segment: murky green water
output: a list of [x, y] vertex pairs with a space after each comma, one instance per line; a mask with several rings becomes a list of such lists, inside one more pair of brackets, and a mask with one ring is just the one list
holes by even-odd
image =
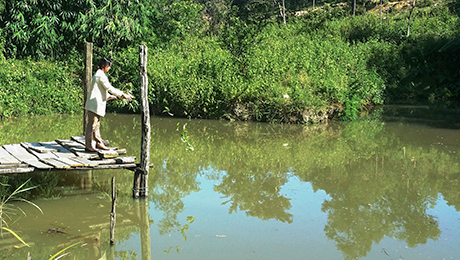
[[[16, 215], [5, 221], [31, 246], [26, 248], [8, 234], [0, 238], [0, 259], [27, 259], [28, 252], [35, 259], [46, 259], [68, 246], [77, 244], [62, 253], [62, 259], [402, 259], [458, 259], [460, 239], [460, 130], [445, 127], [431, 127], [421, 124], [392, 122], [377, 119], [348, 123], [338, 122], [317, 126], [297, 126], [217, 121], [152, 118], [152, 140], [151, 161], [156, 166], [149, 171], [149, 200], [131, 200], [132, 173], [126, 170], [106, 170], [71, 172], [46, 172], [0, 178], [15, 187], [28, 179], [38, 187], [27, 194], [42, 210], [43, 214], [28, 204], [19, 204], [27, 215]], [[64, 139], [82, 133], [81, 116], [49, 116], [0, 121], [0, 144]], [[140, 156], [141, 119], [138, 115], [110, 115], [103, 119], [102, 135], [116, 146], [128, 149], [128, 155]], [[116, 244], [109, 246], [110, 181], [113, 176], [116, 180], [119, 193], [117, 202]], [[2, 193], [8, 193], [8, 187], [0, 186]], [[188, 142], [181, 141], [181, 134], [185, 134]]]

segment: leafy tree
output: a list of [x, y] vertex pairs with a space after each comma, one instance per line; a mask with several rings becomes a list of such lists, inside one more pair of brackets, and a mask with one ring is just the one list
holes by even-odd
[[140, 39], [143, 35], [143, 30], [146, 26], [146, 22], [143, 16], [143, 7], [142, 2], [132, 2], [128, 0], [118, 1], [106, 0], [99, 3], [95, 1], [90, 2], [89, 8], [81, 10], [78, 15], [78, 20], [75, 24], [78, 29], [73, 32], [81, 35], [78, 40], [92, 42], [101, 47], [107, 45], [111, 48], [117, 47], [120, 48], [126, 47], [130, 43]]
[[65, 1], [59, 0], [55, 1], [43, 0], [13, 0], [7, 1], [2, 13], [0, 23], [4, 29], [3, 33], [7, 41], [5, 51], [7, 57], [17, 57], [31, 56], [46, 57], [60, 55], [66, 53], [69, 46], [77, 44], [78, 35], [76, 34], [78, 17], [80, 12], [83, 12], [89, 8], [88, 1], [83, 0], [71, 1]]
[[160, 28], [163, 36], [168, 35], [171, 40], [177, 38], [181, 39], [187, 36], [192, 35], [202, 30], [203, 24], [202, 14], [203, 6], [199, 4], [194, 3], [191, 1], [179, 1], [181, 2], [176, 2], [169, 5], [164, 8], [164, 19], [163, 24]]
[[212, 0], [210, 1], [198, 1], [204, 8], [203, 12], [205, 19], [205, 30], [212, 35], [219, 35], [223, 26], [230, 20], [230, 17], [235, 16], [235, 13], [238, 8], [232, 5], [231, 1], [227, 0]]
[[168, 1], [154, 2], [146, 0], [135, 1], [131, 0], [79, 0], [73, 1], [55, 0], [12, 0], [6, 2], [5, 7], [1, 12], [0, 27], [6, 40], [6, 45], [5, 53], [7, 57], [60, 57], [68, 54], [75, 50], [82, 50], [84, 41], [94, 42], [95, 47], [104, 48], [108, 51], [118, 51], [133, 44], [146, 41], [156, 45], [175, 37], [202, 30], [201, 5], [188, 1]]

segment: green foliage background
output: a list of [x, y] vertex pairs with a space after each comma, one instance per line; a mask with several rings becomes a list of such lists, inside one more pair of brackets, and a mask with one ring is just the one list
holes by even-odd
[[61, 113], [72, 113], [79, 110], [83, 104], [82, 95], [82, 90], [80, 86], [79, 78], [72, 67], [63, 62], [56, 63], [47, 61], [17, 60], [8, 59], [0, 61], [0, 117], [7, 117], [18, 116], [27, 114], [32, 115], [39, 115]]
[[[460, 94], [460, 67], [458, 2], [449, 0], [435, 4], [429, 1], [419, 1], [411, 18], [411, 34], [406, 36], [409, 9], [392, 7], [382, 21], [374, 10], [379, 7], [371, 3], [356, 11], [360, 15], [352, 16], [349, 5], [337, 5], [333, 2], [324, 2], [313, 10], [309, 6], [301, 17], [289, 12], [287, 25], [282, 23], [276, 6], [263, 2], [256, 4], [244, 1], [229, 2], [207, 1], [87, 0], [70, 1], [26, 0], [1, 1], [0, 35], [2, 99], [0, 109], [0, 117], [8, 117], [29, 114], [72, 113], [82, 109], [81, 81], [83, 76], [82, 48], [85, 41], [94, 42], [95, 64], [99, 57], [110, 57], [116, 60], [109, 76], [114, 86], [138, 95], [139, 79], [137, 68], [139, 43], [149, 46], [149, 64], [150, 102], [155, 114], [199, 118], [220, 118], [294, 123], [317, 122], [332, 118], [353, 120], [373, 106], [387, 102], [456, 104]], [[127, 107], [124, 102], [113, 102], [108, 109], [112, 111], [138, 111], [138, 104], [134, 103]], [[287, 2], [288, 8], [302, 8], [298, 4]]]

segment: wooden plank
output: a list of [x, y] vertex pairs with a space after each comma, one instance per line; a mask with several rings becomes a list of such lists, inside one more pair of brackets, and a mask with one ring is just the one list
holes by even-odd
[[72, 140], [56, 140], [57, 142], [77, 155], [77, 156], [91, 159], [104, 158], [110, 158], [117, 157], [118, 153], [114, 150], [110, 150], [106, 151], [105, 150], [101, 150], [98, 152], [90, 152], [85, 149], [84, 145], [76, 141]]
[[100, 165], [93, 168], [96, 169], [119, 169], [134, 168], [138, 166], [135, 164], [109, 164], [107, 165]]
[[127, 150], [124, 148], [120, 148], [122, 149], [116, 149], [116, 150], [119, 155], [123, 155], [127, 154]]
[[90, 158], [98, 158], [99, 156], [97, 152], [92, 152], [86, 151], [84, 145], [72, 140], [61, 140], [57, 139], [56, 142], [60, 144], [65, 148], [69, 150], [79, 157]]
[[57, 149], [55, 150], [60, 151], [63, 147], [55, 141], [50, 141], [46, 142], [40, 142], [38, 143], [45, 147], [51, 149]]
[[71, 168], [71, 166], [58, 160], [55, 158], [43, 158], [45, 159], [41, 159], [41, 161], [51, 165], [55, 168], [58, 169], [67, 169]]
[[38, 142], [42, 145], [50, 149], [55, 149], [58, 151], [52, 152], [52, 153], [56, 155], [59, 158], [64, 158], [75, 157], [75, 154], [59, 144], [55, 141], [51, 141], [49, 142]]
[[98, 159], [100, 158], [98, 153], [96, 152], [90, 152], [88, 151], [84, 148], [79, 148], [73, 147], [69, 149], [79, 157], [81, 157], [89, 159]]
[[40, 152], [36, 150], [40, 150], [41, 149], [36, 149], [29, 143], [21, 143], [21, 146], [27, 150], [30, 153], [39, 159], [39, 160], [44, 159], [53, 158], [57, 158], [57, 156], [50, 152]]
[[[86, 146], [86, 143], [85, 136], [71, 136], [71, 140], [75, 141], [82, 144], [82, 145]], [[106, 146], [110, 146], [110, 141], [108, 140], [103, 140], [104, 145]], [[114, 147], [112, 148], [116, 149], [116, 147]]]
[[2, 147], [0, 147], [0, 164], [20, 164], [21, 162], [19, 160], [14, 157], [9, 153]]
[[35, 168], [33, 167], [10, 167], [8, 168], [0, 168], [0, 175], [4, 174], [8, 174], [23, 173], [33, 172]]
[[17, 164], [0, 164], [0, 169], [5, 168], [24, 167], [28, 167], [28, 165], [27, 164], [19, 163]]
[[103, 159], [97, 162], [101, 165], [112, 164], [119, 164], [134, 163], [136, 159], [136, 157], [132, 156], [130, 157], [120, 157], [107, 159]]
[[38, 169], [44, 170], [51, 169], [54, 167], [45, 163], [41, 162], [37, 159], [38, 160], [30, 160], [22, 161], [25, 163]]
[[[72, 136], [71, 139], [72, 140], [77, 142], [85, 146], [85, 137], [83, 136]], [[107, 147], [111, 150], [115, 150], [119, 153], [117, 154], [126, 154], [126, 149], [119, 149], [118, 147]], [[110, 142], [107, 140], [103, 140], [105, 145], [108, 146]]]
[[106, 158], [113, 158], [118, 157], [119, 154], [118, 153], [116, 150], [100, 150], [98, 153], [101, 159]]
[[61, 145], [65, 147], [65, 148], [71, 150], [67, 147], [85, 148], [85, 146], [84, 145], [73, 140], [56, 139], [55, 141]]
[[80, 167], [89, 166], [84, 163], [80, 162], [81, 161], [72, 160], [72, 158], [57, 158], [56, 160], [66, 164], [72, 167]]
[[49, 169], [54, 168], [51, 166], [43, 163], [39, 161], [37, 157], [36, 157], [30, 153], [24, 148], [19, 144], [13, 144], [9, 145], [3, 145], [3, 148], [7, 151], [13, 156], [20, 161], [27, 164], [39, 169]]
[[87, 159], [83, 157], [72, 157], [68, 159], [73, 160], [74, 160], [80, 163], [81, 163], [86, 167], [92, 167], [97, 166], [99, 165], [98, 161], [92, 161]]
[[30, 153], [24, 148], [19, 144], [10, 144], [8, 145], [3, 145], [3, 148], [7, 151], [17, 159], [21, 161], [32, 160], [38, 160], [37, 157], [36, 157]]
[[34, 143], [22, 142], [21, 145], [25, 148], [29, 150], [32, 150], [39, 153], [46, 153], [59, 151], [55, 148], [52, 148], [46, 147], [42, 145], [39, 143]]

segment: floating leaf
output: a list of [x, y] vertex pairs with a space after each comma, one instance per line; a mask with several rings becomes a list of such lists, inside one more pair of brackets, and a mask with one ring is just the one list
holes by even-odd
[[165, 253], [169, 253], [170, 251], [173, 247], [172, 246], [170, 247], [166, 250], [162, 251]]
[[194, 221], [194, 217], [192, 216], [187, 216], [186, 219], [189, 223], [193, 223]]

